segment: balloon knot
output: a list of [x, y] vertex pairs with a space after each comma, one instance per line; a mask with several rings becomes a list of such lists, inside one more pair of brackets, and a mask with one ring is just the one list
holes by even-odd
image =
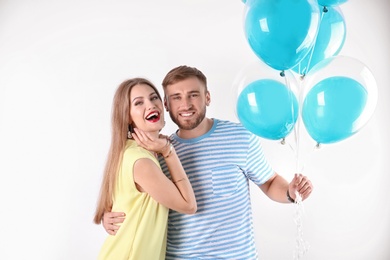
[[283, 71], [281, 71], [280, 74], [281, 77], [284, 77], [285, 76], [285, 72]]
[[328, 8], [325, 6], [324, 5], [323, 12], [326, 13], [328, 12]]

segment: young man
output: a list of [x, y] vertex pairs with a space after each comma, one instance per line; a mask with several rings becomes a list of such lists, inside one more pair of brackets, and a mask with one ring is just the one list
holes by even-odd
[[[177, 124], [179, 129], [170, 137], [195, 192], [198, 208], [195, 215], [186, 215], [173, 211], [169, 212], [167, 250], [166, 259], [257, 259], [257, 252], [255, 246], [249, 186], [249, 180], [253, 182], [272, 200], [283, 203], [290, 203], [294, 201], [297, 191], [304, 201], [311, 193], [313, 189], [312, 183], [304, 175], [296, 174], [290, 183], [273, 171], [264, 156], [260, 142], [260, 138], [246, 130], [241, 124], [206, 117], [206, 108], [210, 103], [210, 94], [207, 88], [207, 81], [203, 73], [195, 68], [184, 66], [180, 66], [173, 69], [167, 74], [162, 83], [165, 95], [164, 104], [172, 120]], [[107, 232], [114, 235], [119, 228], [116, 224], [122, 222], [121, 213], [110, 212], [104, 215], [103, 224]], [[167, 168], [164, 160], [160, 160], [162, 169], [166, 172]]]

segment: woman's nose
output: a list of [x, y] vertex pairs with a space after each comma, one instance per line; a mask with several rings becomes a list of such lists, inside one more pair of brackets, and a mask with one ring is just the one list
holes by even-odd
[[153, 102], [149, 101], [147, 101], [147, 110], [151, 110], [156, 108], [156, 106]]

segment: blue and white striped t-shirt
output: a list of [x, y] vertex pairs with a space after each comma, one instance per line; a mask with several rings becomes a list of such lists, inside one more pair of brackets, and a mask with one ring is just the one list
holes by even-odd
[[[209, 132], [202, 136], [191, 139], [181, 139], [175, 134], [171, 135], [171, 140], [193, 187], [196, 196], [198, 208], [196, 214], [192, 215], [183, 214], [170, 210], [168, 221], [167, 252], [166, 259], [257, 259], [257, 252], [255, 246], [249, 186], [249, 179], [257, 185], [264, 184], [274, 173], [264, 156], [259, 137], [252, 134], [240, 124], [214, 119], [214, 123]], [[167, 167], [164, 160], [160, 160], [162, 168], [167, 173]]]

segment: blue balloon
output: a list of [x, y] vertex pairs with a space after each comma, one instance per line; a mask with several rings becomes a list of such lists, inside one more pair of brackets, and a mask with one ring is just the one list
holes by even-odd
[[304, 100], [302, 108], [302, 119], [309, 134], [319, 144], [325, 144], [334, 143], [345, 139], [353, 135], [359, 130], [358, 125], [359, 118], [366, 106], [368, 95], [366, 88], [357, 81], [351, 78], [340, 76], [336, 76], [322, 80], [310, 89]]
[[261, 137], [273, 140], [281, 139], [287, 136], [292, 130], [297, 119], [298, 113], [298, 102], [293, 92], [280, 82], [270, 79], [261, 79], [253, 82], [246, 86], [238, 96], [236, 110], [237, 108], [237, 116], [244, 127], [253, 133]]
[[318, 0], [318, 4], [322, 6], [326, 6], [327, 7], [332, 6], [336, 6], [344, 3], [348, 1], [346, 0]]
[[346, 36], [346, 25], [342, 13], [340, 9], [336, 7], [329, 7], [327, 12], [323, 12], [321, 18], [319, 29], [315, 42], [314, 49], [309, 52], [302, 61], [298, 65], [293, 68], [294, 71], [302, 75], [307, 74], [311, 69], [314, 66], [323, 60], [329, 58], [338, 54], [341, 50], [344, 44]]
[[269, 66], [277, 70], [287, 70], [298, 64], [306, 55], [310, 50], [313, 45], [318, 29], [320, 13], [320, 9], [317, 2], [310, 0], [288, 0], [284, 1], [268, 0], [248, 0], [246, 4], [247, 8], [247, 12], [245, 18], [245, 33], [248, 42], [251, 48], [257, 56]]

